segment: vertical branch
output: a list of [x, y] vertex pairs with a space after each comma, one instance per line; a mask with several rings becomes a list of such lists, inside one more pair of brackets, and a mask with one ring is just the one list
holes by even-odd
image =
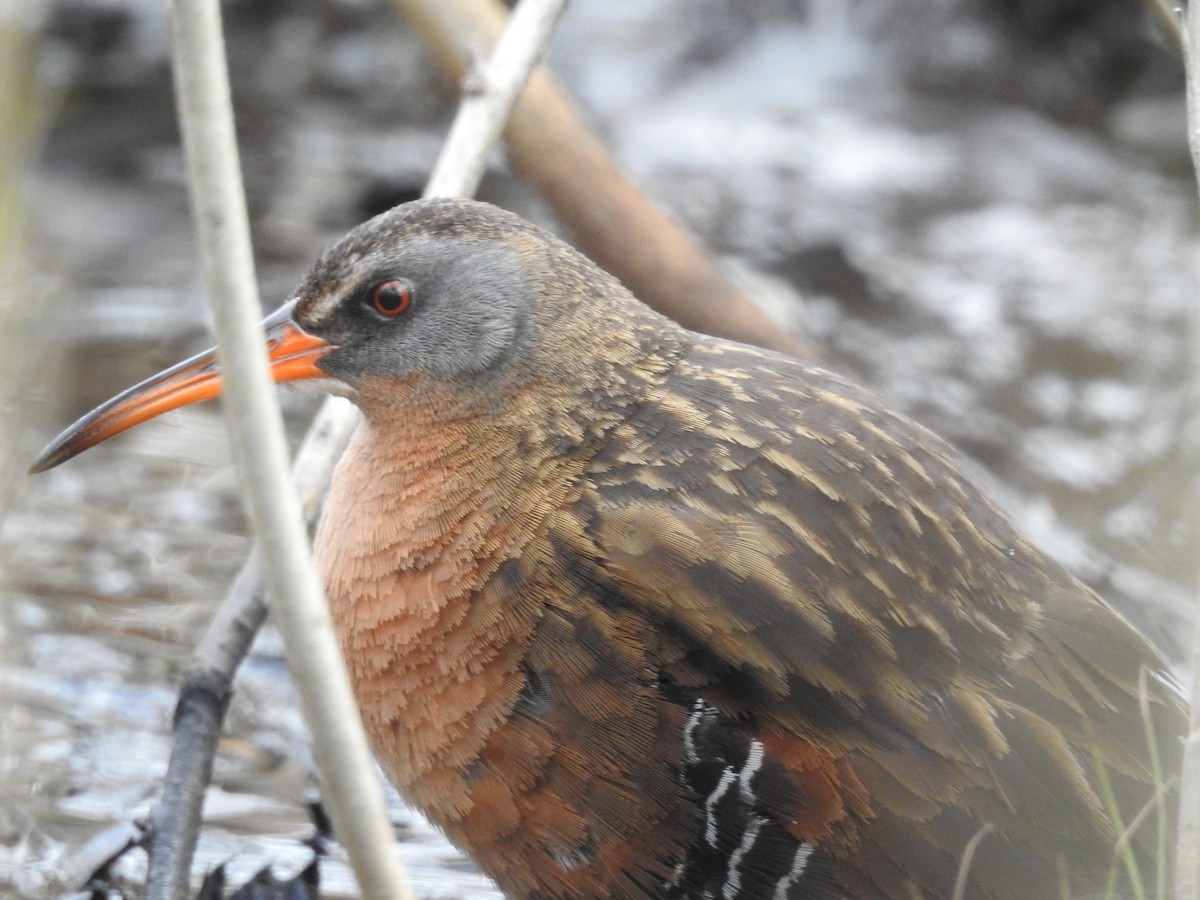
[[[1188, 734], [1185, 741], [1180, 786], [1175, 875], [1175, 900], [1200, 900], [1200, 614], [1196, 621], [1190, 667], [1192, 685]], [[1182, 32], [1186, 78], [1188, 139], [1195, 170], [1200, 177], [1200, 63], [1196, 56], [1200, 43], [1200, 2], [1192, 0], [1187, 6]], [[1200, 337], [1200, 311], [1193, 310], [1193, 343]]]
[[288, 481], [289, 459], [281, 415], [266, 360], [246, 210], [235, 138], [218, 0], [176, 0], [172, 4], [172, 36], [178, 105], [187, 158], [193, 212], [200, 240], [204, 276], [219, 343], [234, 455], [255, 527], [267, 590], [311, 731], [325, 798], [338, 836], [346, 848], [364, 895], [374, 898], [411, 898], [413, 894], [394, 850], [394, 837], [347, 673], [334, 633], [330, 613], [310, 554], [300, 505]]
[[211, 778], [217, 748], [232, 692], [232, 676], [266, 617], [266, 606], [262, 591], [257, 548], [250, 554], [197, 646], [181, 684], [174, 717], [175, 738], [161, 795], [148, 818], [150, 841], [146, 891], [147, 900], [179, 900], [188, 894], [192, 859], [199, 839], [204, 795]]
[[[243, 566], [200, 643], [185, 675], [175, 722], [176, 736], [162, 798], [151, 815], [152, 835], [148, 896], [153, 900], [176, 900], [186, 889], [196, 839], [204, 790], [211, 777], [213, 757], [232, 677], [264, 616], [257, 549]], [[426, 195], [471, 196], [496, 136], [494, 122], [502, 122], [546, 44], [565, 0], [522, 0], [513, 17], [518, 36], [503, 41], [487, 74], [489, 89], [469, 98], [473, 111], [460, 112], [440, 155]], [[297, 454], [293, 475], [294, 488], [307, 519], [314, 520], [333, 468], [357, 422], [358, 411], [344, 401], [333, 398], [324, 404]], [[240, 200], [233, 215], [245, 220], [244, 205]], [[231, 131], [225, 138], [236, 154]], [[237, 161], [232, 162], [232, 173], [237, 177]], [[251, 333], [259, 333], [256, 320]]]

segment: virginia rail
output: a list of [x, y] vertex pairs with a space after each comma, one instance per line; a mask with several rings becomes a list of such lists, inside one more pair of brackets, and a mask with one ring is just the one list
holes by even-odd
[[[1186, 722], [1158, 652], [1102, 600], [1029, 544], [959, 471], [946, 444], [842, 378], [773, 353], [688, 332], [650, 310], [573, 249], [523, 220], [482, 203], [436, 200], [405, 204], [358, 227], [315, 264], [294, 299], [265, 321], [277, 380], [310, 379], [358, 404], [365, 417], [338, 468], [316, 542], [333, 614], [375, 750], [393, 782], [514, 898], [858, 898], [951, 898], [1022, 898], [1059, 898], [1136, 877], [1153, 888], [1155, 854], [1168, 845], [1169, 790]], [[214, 357], [205, 353], [124, 393], [68, 429], [34, 464], [40, 471], [156, 414], [220, 392]]]

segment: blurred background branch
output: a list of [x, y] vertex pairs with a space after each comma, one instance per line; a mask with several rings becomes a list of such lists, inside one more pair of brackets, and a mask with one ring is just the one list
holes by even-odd
[[[622, 173], [603, 144], [588, 130], [563, 93], [544, 70], [536, 71], [509, 119], [504, 132], [512, 168], [547, 201], [587, 255], [621, 279], [641, 300], [687, 327], [811, 359], [817, 358], [815, 349], [771, 319], [714, 265], [708, 253], [673, 219], [666, 215]], [[473, 55], [493, 45], [505, 20], [505, 6], [498, 0], [394, 0], [427, 45], [441, 74], [451, 87], [469, 83]]]
[[[370, 900], [412, 900], [412, 887], [396, 853], [383, 792], [309, 543], [300, 505], [289, 483], [290, 459], [279, 402], [269, 374], [246, 207], [218, 0], [174, 0], [171, 9], [175, 86], [202, 267], [224, 375], [224, 400], [235, 459], [252, 522], [273, 621], [283, 637], [288, 662], [310, 730], [323, 796], [338, 837], [348, 853], [363, 895]], [[186, 880], [164, 892], [160, 900], [183, 900], [188, 892]]]
[[[1185, 742], [1181, 775], [1174, 882], [1176, 900], [1200, 900], [1200, 596], [1194, 608], [1193, 641], [1190, 658], [1190, 711], [1189, 732]], [[1200, 4], [1193, 0], [1188, 4], [1183, 20], [1182, 43], [1186, 70], [1187, 124], [1189, 143], [1196, 182], [1200, 186], [1200, 56]], [[1200, 349], [1200, 297], [1192, 310], [1192, 325], [1189, 334], [1193, 349]], [[1200, 363], [1193, 352], [1191, 374], [1194, 387], [1200, 387]]]

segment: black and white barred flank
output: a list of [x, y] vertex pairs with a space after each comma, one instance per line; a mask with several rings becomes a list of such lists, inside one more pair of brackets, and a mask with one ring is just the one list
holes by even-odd
[[796, 788], [779, 764], [765, 754], [763, 745], [702, 700], [695, 700], [683, 734], [686, 764], [684, 778], [705, 809], [701, 829], [684, 862], [680, 864], [666, 897], [682, 900], [832, 900], [843, 895], [832, 877], [829, 860], [807, 842], [799, 840], [783, 828], [787, 807], [796, 803]]

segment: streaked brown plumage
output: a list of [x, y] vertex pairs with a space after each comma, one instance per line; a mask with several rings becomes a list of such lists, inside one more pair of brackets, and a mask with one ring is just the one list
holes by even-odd
[[[337, 473], [316, 542], [336, 622], [374, 746], [391, 779], [515, 898], [949, 898], [961, 876], [967, 898], [1052, 898], [1104, 884], [1121, 829], [1151, 804], [1131, 840], [1144, 882], [1154, 883], [1152, 857], [1162, 841], [1154, 791], [1176, 768], [1184, 717], [1157, 651], [1095, 595], [1031, 546], [960, 473], [944, 443], [843, 379], [768, 352], [690, 333], [653, 313], [573, 250], [520, 219], [477, 202], [425, 201], [399, 207], [358, 228], [317, 263], [293, 304], [271, 318], [273, 333], [305, 336], [303, 365], [280, 378], [317, 377], [358, 404], [366, 416]], [[42, 457], [49, 466], [105, 437], [141, 397], [173, 396], [178, 406], [202, 396], [172, 375], [141, 387], [73, 428]]]

